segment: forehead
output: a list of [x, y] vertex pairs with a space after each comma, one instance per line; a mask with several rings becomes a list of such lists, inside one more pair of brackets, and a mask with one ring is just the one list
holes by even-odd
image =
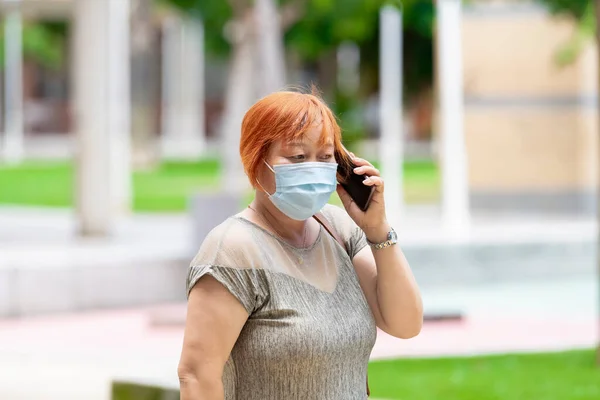
[[300, 146], [304, 147], [309, 146], [317, 147], [334, 146], [334, 134], [330, 130], [324, 129], [323, 124], [312, 126], [306, 130], [303, 134], [296, 137], [283, 139], [280, 143], [284, 146]]

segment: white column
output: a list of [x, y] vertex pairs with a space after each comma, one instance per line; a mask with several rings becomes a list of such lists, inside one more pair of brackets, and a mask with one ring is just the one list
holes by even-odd
[[438, 36], [437, 34], [439, 57], [439, 100], [441, 123], [441, 154], [442, 176], [442, 206], [443, 220], [445, 227], [454, 233], [464, 232], [468, 228], [470, 219], [469, 210], [469, 194], [467, 164], [467, 157], [464, 133], [463, 114], [463, 77], [462, 54], [461, 17], [462, 12], [460, 0], [438, 0]]
[[130, 180], [130, 150], [129, 43], [129, 0], [108, 0], [102, 1], [76, 0], [74, 4], [74, 28], [73, 33], [75, 129], [78, 141], [77, 158], [77, 214], [80, 233], [84, 235], [106, 235], [110, 233], [114, 222], [119, 213], [129, 209], [131, 185]]
[[109, 0], [109, 58], [109, 81], [108, 85], [109, 91], [109, 113], [108, 118], [111, 149], [111, 189], [113, 193], [113, 210], [116, 215], [128, 214], [131, 210], [133, 185], [131, 168], [132, 162], [131, 139], [131, 100], [130, 67], [130, 0]]
[[279, 14], [274, 0], [256, 0], [254, 8], [257, 24], [257, 29], [258, 65], [259, 79], [258, 96], [262, 97], [272, 92], [284, 89], [286, 83], [285, 54], [281, 31]]
[[204, 150], [205, 146], [205, 132], [204, 93], [205, 87], [204, 78], [205, 74], [204, 67], [205, 60], [204, 39], [204, 28], [201, 20], [194, 18], [189, 18], [184, 21], [184, 55], [186, 55], [185, 63], [187, 68], [183, 67], [182, 76], [184, 77], [183, 92], [183, 131], [190, 137], [190, 147], [194, 156], [200, 156]]
[[204, 95], [204, 32], [202, 22], [198, 19], [173, 16], [165, 22], [163, 34], [163, 101], [162, 152], [164, 157], [180, 159], [198, 159], [203, 153], [206, 143], [205, 134]]
[[382, 176], [386, 182], [385, 191], [386, 207], [389, 221], [393, 226], [400, 227], [404, 204], [403, 191], [403, 141], [402, 122], [403, 116], [402, 93], [402, 16], [400, 10], [393, 6], [389, 5], [382, 7], [380, 14], [380, 131], [379, 150]]
[[12, 0], [13, 6], [7, 13], [5, 17], [4, 35], [5, 49], [5, 122], [4, 159], [7, 164], [16, 164], [22, 161], [24, 151], [23, 147], [24, 133], [23, 106], [23, 89], [22, 85], [23, 77], [22, 32], [22, 20], [19, 8], [18, 1]]
[[179, 17], [173, 16], [169, 16], [162, 22], [162, 37], [161, 50], [162, 54], [161, 58], [162, 62], [161, 75], [161, 105], [162, 109], [161, 128], [161, 138], [162, 156], [169, 158], [171, 143], [173, 134], [178, 131], [178, 120], [176, 116], [176, 107], [178, 80], [178, 63], [180, 44], [180, 36], [181, 30]]

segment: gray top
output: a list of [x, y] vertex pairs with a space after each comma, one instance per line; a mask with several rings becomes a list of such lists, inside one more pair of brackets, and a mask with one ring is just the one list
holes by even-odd
[[240, 302], [248, 312], [249, 317], [234, 346], [224, 371], [223, 380], [226, 400], [311, 399], [367, 399], [366, 388], [367, 363], [376, 338], [375, 322], [359, 283], [351, 260], [366, 244], [365, 236], [343, 209], [328, 205], [323, 210], [324, 215], [346, 243], [349, 254], [322, 227], [316, 242], [308, 248], [296, 248], [255, 224], [239, 216], [231, 217], [213, 230], [204, 241], [190, 268], [187, 283], [188, 292], [202, 276], [209, 275], [221, 282]]

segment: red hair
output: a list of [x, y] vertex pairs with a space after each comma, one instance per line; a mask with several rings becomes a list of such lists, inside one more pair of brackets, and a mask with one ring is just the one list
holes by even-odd
[[301, 138], [311, 127], [321, 124], [322, 128], [321, 140], [323, 144], [331, 132], [334, 143], [336, 161], [341, 164], [348, 164], [350, 159], [343, 147], [341, 137], [341, 130], [330, 108], [315, 94], [307, 94], [289, 91], [279, 91], [271, 94], [261, 99], [248, 110], [244, 117], [241, 130], [240, 151], [241, 159], [246, 173], [253, 187], [258, 186], [258, 172], [272, 144], [278, 140], [289, 141]]

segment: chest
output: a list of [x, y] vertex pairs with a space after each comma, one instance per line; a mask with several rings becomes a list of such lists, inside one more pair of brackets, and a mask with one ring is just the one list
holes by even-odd
[[288, 360], [292, 357], [298, 362], [304, 361], [311, 366], [316, 362], [341, 355], [361, 359], [369, 354], [374, 344], [376, 336], [376, 329], [374, 320], [354, 272], [346, 268], [340, 270], [334, 290], [330, 292], [321, 290], [308, 283], [285, 274], [269, 273], [266, 277], [269, 289], [268, 299], [261, 308], [251, 315], [239, 337], [236, 348], [247, 356], [266, 358], [271, 365]]

